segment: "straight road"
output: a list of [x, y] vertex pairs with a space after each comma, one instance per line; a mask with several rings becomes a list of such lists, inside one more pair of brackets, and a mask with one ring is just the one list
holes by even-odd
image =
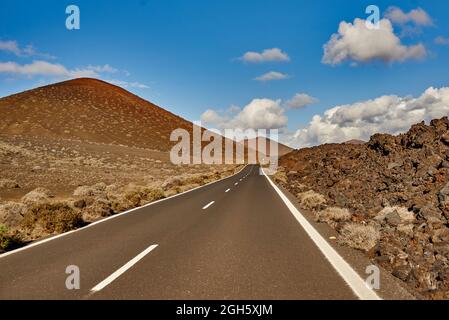
[[[239, 173], [231, 177], [192, 191], [107, 220], [50, 241], [8, 255], [0, 256], [0, 299], [357, 299], [358, 297], [301, 226], [265, 176], [260, 175], [258, 166], [248, 166]], [[72, 264], [80, 268], [80, 290], [70, 290], [66, 289], [66, 268]]]

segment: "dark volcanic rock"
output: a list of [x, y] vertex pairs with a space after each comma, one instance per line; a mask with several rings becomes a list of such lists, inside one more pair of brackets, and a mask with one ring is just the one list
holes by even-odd
[[[329, 206], [346, 207], [356, 216], [368, 222], [372, 220], [381, 225], [381, 242], [370, 255], [373, 259], [427, 298], [449, 298], [449, 119], [445, 118], [433, 120], [428, 126], [423, 122], [412, 126], [408, 132], [397, 136], [385, 134], [374, 134], [367, 144], [328, 144], [317, 147], [296, 150], [282, 157], [279, 163], [287, 172], [294, 171], [295, 175], [288, 175], [287, 187], [295, 194], [303, 190], [298, 190], [297, 185], [305, 186], [325, 196]], [[379, 218], [379, 211], [391, 207], [400, 207], [402, 212], [410, 212], [415, 218], [413, 222], [403, 222], [398, 211], [392, 211]]]

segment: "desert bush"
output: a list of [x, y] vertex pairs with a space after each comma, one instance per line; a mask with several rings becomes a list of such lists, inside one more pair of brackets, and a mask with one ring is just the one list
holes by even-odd
[[125, 191], [123, 195], [111, 196], [111, 207], [114, 212], [118, 213], [124, 211], [147, 204], [160, 199], [165, 198], [165, 194], [163, 190], [159, 188], [141, 187], [137, 186], [132, 189]]
[[67, 232], [82, 226], [83, 222], [81, 213], [75, 210], [66, 203], [64, 202], [40, 202], [31, 206], [27, 211], [21, 223], [22, 228], [30, 233], [32, 237], [38, 237], [50, 234]]
[[0, 224], [0, 252], [3, 251], [17, 247], [21, 246], [23, 244], [22, 240], [17, 232], [10, 232], [10, 230], [4, 225]]
[[311, 210], [319, 210], [326, 204], [326, 200], [324, 196], [311, 190], [302, 193], [298, 193], [297, 197], [301, 206], [306, 209]]
[[102, 194], [106, 191], [107, 187], [108, 186], [104, 183], [97, 183], [97, 184], [90, 186], [81, 186], [75, 189], [73, 195], [77, 197], [93, 196]]
[[19, 184], [16, 182], [10, 179], [0, 179], [0, 188], [12, 189], [16, 188], [20, 188]]
[[54, 196], [49, 189], [39, 187], [28, 193], [24, 196], [22, 198], [22, 202], [26, 204], [32, 204], [36, 202], [44, 201], [48, 201], [50, 197], [54, 197]]
[[183, 183], [182, 179], [179, 177], [172, 177], [168, 179], [160, 186], [166, 191], [178, 186], [182, 185]]
[[109, 199], [101, 197], [93, 200], [93, 202], [90, 206], [83, 208], [82, 213], [83, 220], [87, 222], [92, 222], [97, 220], [103, 217], [107, 217], [113, 214], [115, 212], [112, 208], [112, 203]]
[[114, 184], [112, 184], [107, 186], [106, 185], [105, 191], [106, 193], [110, 193], [115, 192], [119, 189], [118, 185]]
[[11, 202], [6, 202], [0, 206], [0, 223], [3, 224], [9, 228], [13, 228], [19, 225], [25, 214], [27, 207], [23, 203]]
[[339, 244], [346, 245], [359, 250], [367, 251], [374, 247], [378, 241], [380, 237], [380, 232], [374, 227], [370, 225], [366, 225], [354, 223], [346, 223], [340, 231]]
[[315, 213], [316, 220], [319, 222], [324, 222], [329, 224], [333, 227], [335, 227], [337, 222], [345, 222], [350, 220], [352, 216], [348, 209], [344, 208], [333, 207], [329, 207], [325, 209]]
[[8, 235], [8, 230], [5, 225], [1, 224], [0, 225], [0, 250], [6, 250], [8, 247], [10, 243], [10, 239]]
[[287, 184], [288, 182], [288, 178], [286, 172], [285, 174], [285, 169], [281, 167], [279, 167], [275, 174], [273, 176], [274, 181], [280, 183]]

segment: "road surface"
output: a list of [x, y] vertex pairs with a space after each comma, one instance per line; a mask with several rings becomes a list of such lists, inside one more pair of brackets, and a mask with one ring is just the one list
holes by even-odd
[[[189, 192], [113, 218], [44, 243], [4, 256], [0, 256], [0, 299], [354, 299], [358, 298], [304, 230], [281, 199], [265, 176], [260, 176], [258, 166], [247, 166], [237, 175]], [[80, 290], [70, 290], [66, 289], [66, 268], [72, 264], [80, 268]]]

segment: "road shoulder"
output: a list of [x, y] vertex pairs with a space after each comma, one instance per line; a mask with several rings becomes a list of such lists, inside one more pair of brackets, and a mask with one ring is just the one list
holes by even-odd
[[[362, 279], [366, 279], [370, 274], [365, 273], [366, 267], [375, 264], [361, 252], [354, 249], [337, 244], [335, 240], [329, 240], [338, 237], [338, 232], [326, 224], [316, 222], [312, 213], [311, 212], [300, 207], [296, 197], [287, 190], [278, 184], [275, 183], [276, 185], [295, 207], [315, 229], [332, 247], [359, 275]], [[405, 286], [401, 281], [390, 274], [390, 273], [379, 266], [380, 272], [380, 289], [375, 291], [382, 299], [389, 300], [415, 300], [417, 298], [410, 289]]]

